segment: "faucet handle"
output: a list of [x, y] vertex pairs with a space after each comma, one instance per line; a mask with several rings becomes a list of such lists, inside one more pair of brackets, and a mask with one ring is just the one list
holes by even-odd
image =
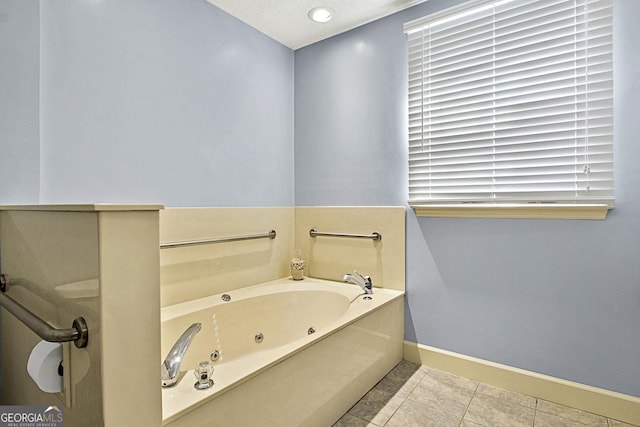
[[354, 270], [354, 273], [358, 275], [364, 282], [366, 288], [368, 289], [372, 289], [372, 281], [369, 275], [365, 276], [364, 276], [360, 273], [358, 271]]
[[208, 388], [214, 385], [212, 377], [214, 369], [213, 365], [208, 361], [204, 361], [199, 363], [196, 367], [194, 371], [194, 375], [199, 380], [193, 386], [198, 390], [203, 390]]
[[365, 282], [367, 282], [367, 278], [368, 276], [366, 277], [364, 276], [356, 270], [354, 270], [354, 273], [358, 276]]

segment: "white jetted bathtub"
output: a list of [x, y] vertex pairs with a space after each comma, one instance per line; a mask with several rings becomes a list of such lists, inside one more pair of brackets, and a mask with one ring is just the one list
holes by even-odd
[[[402, 359], [403, 321], [403, 292], [375, 287], [372, 299], [367, 299], [358, 285], [306, 278], [302, 281], [282, 279], [229, 292], [230, 301], [224, 301], [221, 294], [162, 308], [162, 361], [179, 336], [193, 323], [201, 323], [202, 327], [189, 346], [180, 370], [187, 371], [174, 387], [162, 389], [164, 425], [177, 426], [330, 426]], [[200, 361], [212, 361], [214, 385], [206, 390], [195, 390], [194, 368]]]

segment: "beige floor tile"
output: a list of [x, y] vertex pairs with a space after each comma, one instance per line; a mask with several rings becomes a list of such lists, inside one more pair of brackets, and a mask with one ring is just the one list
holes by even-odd
[[602, 425], [600, 424], [590, 424], [589, 421], [583, 422], [562, 417], [558, 415], [549, 414], [544, 412], [537, 411], [535, 419], [534, 427], [581, 427], [597, 425]]
[[370, 391], [355, 405], [349, 410], [349, 414], [372, 422], [378, 425], [384, 425], [400, 406], [403, 402], [404, 398], [390, 394], [378, 388], [375, 388]]
[[429, 407], [413, 401], [407, 398], [385, 426], [386, 427], [438, 427], [458, 427], [460, 423], [460, 418], [439, 410], [438, 408]]
[[409, 427], [416, 426], [453, 427], [586, 427], [640, 427], [594, 414], [507, 390], [477, 382], [442, 371], [422, 366], [403, 360], [339, 420], [333, 427]]
[[639, 427], [634, 425], [611, 419], [608, 419], [609, 427]]
[[[598, 427], [608, 427], [607, 418], [584, 411], [540, 399], [539, 399], [536, 407], [537, 413], [540, 412], [556, 416], [564, 419], [568, 425]], [[548, 419], [548, 417], [541, 417], [541, 419]], [[537, 415], [535, 420], [539, 419]]]
[[347, 413], [339, 420], [332, 427], [381, 427], [377, 425]]
[[501, 399], [479, 393], [476, 393], [470, 403], [466, 413], [464, 419], [468, 421], [491, 427], [532, 427], [534, 422], [535, 409], [523, 406]]
[[398, 365], [377, 384], [375, 388], [380, 389], [390, 394], [400, 397], [407, 397], [424, 376], [427, 370], [421, 366], [410, 362], [403, 361]]
[[451, 414], [461, 419], [466, 409], [474, 394], [477, 383], [464, 378], [434, 370], [429, 370], [427, 373], [412, 391], [408, 398], [419, 403], [432, 407]]
[[427, 369], [425, 375], [434, 379], [441, 383], [449, 386], [474, 392], [477, 390], [478, 383], [467, 378], [452, 374], [448, 372], [436, 369]]
[[414, 376], [415, 375], [423, 375], [427, 370], [427, 368], [421, 365], [404, 360], [403, 360], [398, 364], [385, 376], [391, 379], [401, 381], [405, 381]]
[[504, 400], [513, 403], [533, 409], [536, 409], [536, 398], [530, 396], [493, 386], [488, 384], [480, 383], [477, 388], [476, 392]]
[[534, 427], [566, 427], [575, 424], [568, 424], [572, 422], [556, 415], [549, 414], [542, 412], [536, 412], [535, 418]]

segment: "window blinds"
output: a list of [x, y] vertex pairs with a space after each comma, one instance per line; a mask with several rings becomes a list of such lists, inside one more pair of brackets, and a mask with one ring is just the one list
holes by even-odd
[[404, 24], [408, 35], [409, 107], [409, 201], [411, 205], [454, 202], [532, 202], [613, 203], [612, 0], [516, 0], [490, 1], [475, 1]]

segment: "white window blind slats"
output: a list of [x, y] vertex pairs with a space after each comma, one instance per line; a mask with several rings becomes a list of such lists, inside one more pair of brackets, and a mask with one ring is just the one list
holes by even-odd
[[[439, 166], [441, 168], [450, 167], [450, 171], [457, 172], [465, 171], [467, 166], [471, 170], [477, 171], [482, 168], [489, 170], [512, 169], [531, 169], [553, 165], [558, 166], [571, 166], [573, 170], [578, 166], [574, 160], [576, 153], [558, 150], [542, 153], [538, 153], [536, 157], [527, 158], [519, 155], [518, 158], [510, 157], [506, 154], [502, 156], [498, 161], [492, 158], [492, 153], [481, 154], [479, 153], [474, 157], [473, 161], [467, 161], [459, 157], [440, 157], [434, 156], [433, 158], [418, 160], [411, 162], [411, 167], [415, 169], [413, 173], [426, 173], [436, 171]], [[601, 157], [600, 162], [607, 162], [610, 153], [604, 152], [599, 153], [589, 153], [593, 157], [591, 164], [596, 165], [599, 163], [597, 158]], [[586, 153], [577, 153], [583, 155]]]
[[[585, 40], [578, 40], [568, 37], [560, 39], [554, 39], [534, 44], [511, 46], [507, 49], [501, 51], [488, 48], [476, 53], [476, 55], [463, 58], [452, 58], [459, 60], [453, 64], [445, 62], [449, 59], [437, 60], [433, 54], [428, 54], [427, 59], [431, 62], [426, 66], [416, 60], [410, 64], [410, 73], [416, 75], [422, 74], [425, 69], [429, 72], [431, 85], [444, 80], [450, 85], [449, 79], [453, 76], [465, 77], [480, 74], [485, 70], [495, 70], [498, 75], [502, 75], [506, 73], [515, 73], [524, 69], [533, 61], [535, 66], [539, 62], [540, 66], [549, 65], [567, 64], [569, 59], [584, 63], [586, 59], [586, 43], [589, 43], [590, 59], [595, 64], [606, 61], [611, 43], [611, 34], [596, 34]], [[603, 56], [598, 57], [599, 51], [603, 51]]]
[[544, 0], [478, 1], [406, 24], [405, 29], [408, 35], [409, 106], [409, 195], [411, 204], [450, 201], [536, 201], [613, 202], [613, 136], [611, 0]]
[[[537, 31], [555, 27], [560, 28], [567, 26], [567, 20], [575, 21], [577, 25], [584, 24], [586, 18], [584, 14], [577, 14], [574, 6], [562, 0], [559, 4], [546, 7], [530, 8], [524, 7], [501, 12], [497, 11], [494, 16], [489, 11], [485, 11], [484, 16], [480, 16], [466, 24], [456, 21], [452, 21], [449, 26], [445, 25], [432, 27], [429, 31], [432, 42], [443, 49], [449, 49], [451, 44], [459, 43], [469, 36], [483, 38], [483, 33], [492, 33], [495, 24], [498, 34], [512, 34], [530, 36], [526, 31]], [[606, 15], [606, 10], [589, 10], [589, 20], [595, 20]], [[559, 21], [565, 21], [563, 26]], [[572, 21], [569, 25], [574, 25]]]
[[[519, 109], [517, 104], [512, 103], [502, 106], [491, 106], [487, 109], [483, 109], [478, 105], [474, 105], [475, 109], [459, 108], [454, 112], [446, 111], [440, 115], [436, 110], [431, 115], [431, 119], [438, 119], [438, 125], [431, 126], [431, 130], [442, 129], [458, 129], [465, 124], [486, 123], [499, 125], [527, 120], [538, 121], [553, 118], [558, 118], [563, 114], [571, 114], [567, 118], [573, 126], [576, 119], [585, 119], [589, 111], [592, 118], [600, 116], [607, 116], [612, 106], [611, 98], [599, 98], [591, 99], [588, 104], [584, 101], [575, 103], [575, 98], [569, 97], [556, 98], [558, 99], [535, 101], [526, 103], [526, 109]], [[422, 113], [414, 110], [414, 114], [410, 115], [412, 120], [422, 120]], [[574, 107], [574, 112], [567, 113], [567, 108]], [[432, 143], [437, 146], [437, 140]]]
[[[588, 67], [594, 71], [587, 75], [575, 71], [573, 75], [553, 73], [549, 74], [545, 81], [545, 76], [535, 76], [516, 79], [517, 75], [501, 82], [497, 77], [486, 84], [462, 85], [456, 87], [442, 88], [436, 87], [427, 94], [434, 114], [441, 108], [450, 108], [452, 103], [456, 105], [463, 105], [472, 102], [480, 102], [494, 99], [502, 104], [511, 103], [516, 103], [525, 96], [533, 94], [538, 94], [537, 98], [561, 96], [568, 93], [575, 93], [579, 95], [585, 95], [593, 90], [606, 90], [610, 84], [612, 77], [612, 70], [601, 70], [601, 65], [597, 64], [593, 67]], [[525, 90], [508, 93], [513, 88], [518, 89], [517, 83], [525, 80], [530, 84], [536, 84], [538, 87], [530, 87]], [[495, 92], [498, 97], [483, 97], [483, 95], [491, 95]], [[425, 101], [423, 92], [421, 100], [417, 95], [414, 99]], [[594, 85], [593, 87], [586, 87], [585, 84]], [[510, 82], [515, 86], [509, 87]], [[552, 90], [556, 92], [546, 93]]]
[[[477, 107], [475, 116], [469, 111], [457, 109], [456, 114], [435, 114], [429, 117], [418, 113], [414, 114], [414, 121], [430, 120], [435, 123], [426, 123], [427, 128], [414, 128], [414, 133], [420, 131], [428, 131], [449, 130], [459, 136], [461, 140], [466, 140], [465, 135], [469, 133], [466, 129], [470, 126], [485, 123], [495, 125], [491, 130], [499, 130], [503, 127], [509, 125], [507, 130], [515, 130], [515, 122], [529, 119], [538, 121], [549, 115], [555, 117], [562, 113], [574, 115], [569, 117], [571, 129], [577, 129], [581, 127], [580, 120], [591, 119], [595, 120], [610, 117], [611, 99], [595, 99], [588, 102], [578, 101], [575, 105], [574, 111], [570, 112], [565, 111], [573, 105], [560, 103], [543, 108], [535, 108], [528, 110], [517, 110], [515, 106], [495, 107], [495, 116], [491, 115], [494, 111], [489, 109], [482, 109], [480, 104], [476, 103], [471, 106]], [[538, 130], [532, 128], [532, 132], [550, 132], [550, 129]], [[437, 145], [441, 141], [434, 140], [432, 145]], [[589, 126], [595, 126], [598, 122], [591, 122]], [[444, 142], [455, 142], [454, 138]], [[495, 137], [500, 138], [505, 135], [500, 134]], [[526, 104], [533, 105], [533, 101]], [[585, 108], [589, 105], [589, 111]]]
[[[563, 167], [562, 173], [572, 173], [576, 170], [584, 170], [572, 160], [576, 153], [567, 153], [553, 157], [536, 157], [534, 162], [528, 162], [524, 159], [510, 159], [505, 158], [497, 162], [492, 159], [492, 154], [477, 155], [472, 162], [463, 162], [461, 158], [438, 158], [417, 160], [411, 163], [414, 174], [423, 174], [435, 172], [448, 173], [452, 175], [433, 176], [432, 180], [446, 179], [450, 176], [460, 176], [473, 171], [472, 176], [478, 176], [479, 171], [484, 170], [491, 171], [487, 175], [492, 176], [497, 175], [500, 170], [509, 170], [515, 176], [521, 176], [525, 173], [536, 172], [542, 174], [557, 174], [561, 171], [537, 171], [536, 168], [554, 166], [558, 168]], [[611, 153], [606, 152], [590, 153], [591, 161], [591, 173], [601, 172], [606, 173], [606, 162], [610, 161]], [[555, 154], [551, 151], [548, 155]]]
[[[530, 143], [524, 143], [520, 142], [509, 144], [504, 144], [499, 146], [493, 145], [491, 140], [479, 141], [463, 144], [457, 144], [453, 147], [443, 144], [426, 154], [422, 152], [419, 146], [410, 147], [410, 150], [413, 155], [412, 161], [418, 161], [426, 159], [457, 158], [463, 158], [470, 155], [491, 154], [498, 153], [504, 155], [499, 159], [494, 159], [497, 163], [505, 156], [515, 154], [524, 156], [529, 155], [540, 155], [544, 152], [563, 150], [572, 150], [570, 154], [574, 155], [574, 150], [580, 146], [575, 145], [575, 140], [566, 139], [547, 141], [537, 140]], [[608, 143], [604, 142], [600, 144], [596, 143], [589, 146], [591, 154], [602, 152], [609, 152]]]

